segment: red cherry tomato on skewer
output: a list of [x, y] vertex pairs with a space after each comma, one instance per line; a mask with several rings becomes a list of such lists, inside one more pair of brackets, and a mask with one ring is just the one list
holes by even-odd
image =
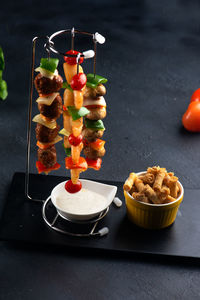
[[70, 144], [74, 146], [78, 146], [82, 141], [83, 137], [82, 139], [82, 135], [80, 135], [77, 137], [76, 137], [72, 134], [71, 133], [68, 139]]
[[78, 180], [77, 184], [73, 184], [71, 180], [68, 180], [65, 185], [65, 188], [67, 192], [72, 193], [76, 193], [80, 191], [82, 187], [82, 185], [80, 181]]
[[[77, 64], [76, 57], [70, 57], [64, 56], [64, 59], [68, 64], [73, 65]], [[70, 50], [65, 53], [67, 54], [72, 55], [76, 55], [81, 52], [73, 50], [72, 50]], [[82, 57], [80, 57], [79, 62], [80, 65], [83, 61], [85, 59]]]
[[86, 85], [87, 79], [86, 75], [84, 73], [81, 73], [77, 74], [73, 76], [71, 81], [70, 84], [72, 89], [75, 90], [80, 90]]

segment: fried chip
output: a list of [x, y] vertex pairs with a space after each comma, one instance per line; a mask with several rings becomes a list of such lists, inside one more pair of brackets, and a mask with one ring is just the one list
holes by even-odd
[[131, 173], [130, 173], [128, 178], [125, 182], [123, 188], [125, 191], [130, 191], [132, 187], [134, 184], [136, 177], [137, 177], [135, 173], [133, 172]]

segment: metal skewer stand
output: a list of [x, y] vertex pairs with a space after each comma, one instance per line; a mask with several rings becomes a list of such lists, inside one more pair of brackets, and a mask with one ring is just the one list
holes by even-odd
[[[110, 208], [108, 207], [96, 217], [92, 219], [84, 221], [79, 221], [67, 219], [60, 215], [56, 209], [52, 204], [50, 195], [46, 200], [40, 199], [34, 199], [29, 193], [30, 157], [31, 135], [32, 109], [33, 96], [33, 92], [34, 74], [35, 64], [36, 42], [40, 39], [45, 39], [46, 41], [44, 47], [48, 54], [48, 57], [50, 57], [50, 51], [62, 56], [65, 56], [66, 54], [56, 49], [53, 40], [56, 37], [70, 33], [71, 35], [71, 43], [72, 51], [74, 48], [74, 42], [75, 34], [80, 34], [90, 36], [92, 37], [94, 48], [94, 61], [93, 65], [94, 75], [95, 77], [96, 69], [96, 59], [97, 43], [103, 44], [105, 41], [104, 37], [98, 33], [91, 33], [74, 29], [75, 28], [63, 30], [53, 33], [50, 37], [46, 36], [34, 37], [32, 41], [32, 49], [31, 72], [30, 84], [29, 105], [28, 113], [27, 136], [26, 166], [25, 179], [25, 194], [26, 198], [32, 201], [37, 202], [43, 202], [42, 211], [42, 215], [45, 222], [51, 229], [64, 234], [72, 236], [84, 237], [95, 236], [102, 236], [108, 233], [109, 231], [107, 227], [105, 227], [95, 232], [97, 226], [99, 221], [103, 219], [107, 214]], [[73, 232], [66, 229], [68, 222], [81, 225], [82, 226], [86, 224], [91, 224], [90, 230], [85, 233]], [[83, 54], [73, 55], [67, 55], [70, 57], [77, 57], [77, 73], [78, 71], [79, 61], [80, 57], [84, 57], [84, 51]], [[59, 223], [64, 220], [66, 224], [65, 228], [60, 228]], [[52, 216], [52, 210], [54, 210], [53, 217]], [[48, 213], [51, 209], [51, 215]]]

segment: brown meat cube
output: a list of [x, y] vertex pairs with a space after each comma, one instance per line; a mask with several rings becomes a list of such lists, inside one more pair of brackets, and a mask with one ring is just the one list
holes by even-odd
[[91, 120], [97, 120], [101, 119], [100, 120], [105, 118], [106, 116], [106, 109], [105, 107], [102, 107], [98, 108], [89, 108], [90, 113], [88, 115], [87, 113], [87, 118]]
[[39, 73], [35, 78], [34, 83], [35, 83], [35, 87], [39, 94], [43, 94], [44, 95], [53, 93], [59, 91], [62, 87], [63, 80], [61, 76], [60, 75], [56, 75], [51, 79], [44, 77]]
[[84, 155], [89, 158], [91, 159], [95, 159], [100, 158], [104, 156], [106, 151], [105, 152], [105, 148], [104, 147], [100, 148], [102, 149], [96, 150], [89, 146], [86, 146], [84, 149]]
[[53, 166], [57, 162], [57, 158], [55, 146], [54, 145], [44, 150], [39, 148], [38, 149], [38, 160], [47, 168], [49, 168]]
[[48, 118], [52, 119], [56, 119], [59, 118], [62, 112], [62, 98], [58, 94], [54, 100], [51, 105], [39, 104], [38, 103], [38, 108], [41, 114]]
[[106, 93], [106, 89], [104, 85], [102, 84], [100, 84], [95, 88], [86, 87], [84, 94], [84, 97], [90, 97], [95, 99], [99, 97], [100, 96], [104, 96]]
[[45, 126], [38, 123], [37, 122], [36, 130], [35, 128], [36, 134], [36, 138], [39, 142], [46, 143], [52, 142], [58, 134], [60, 127], [57, 123], [57, 125], [55, 129], [51, 129]]
[[90, 142], [95, 141], [97, 139], [102, 137], [103, 136], [104, 130], [95, 130], [88, 128], [84, 128], [83, 132], [82, 133], [83, 137], [89, 141]]

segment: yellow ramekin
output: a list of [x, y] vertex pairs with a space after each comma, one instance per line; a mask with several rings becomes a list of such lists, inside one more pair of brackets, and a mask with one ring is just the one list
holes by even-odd
[[[181, 194], [174, 202], [163, 204], [152, 204], [140, 202], [134, 199], [128, 192], [124, 191], [124, 193], [128, 218], [136, 225], [148, 229], [160, 229], [165, 228], [171, 225], [175, 221], [179, 206], [183, 199], [184, 194], [184, 190], [182, 184], [178, 181], [179, 186], [181, 190]], [[139, 175], [146, 173], [143, 171], [136, 174]]]

